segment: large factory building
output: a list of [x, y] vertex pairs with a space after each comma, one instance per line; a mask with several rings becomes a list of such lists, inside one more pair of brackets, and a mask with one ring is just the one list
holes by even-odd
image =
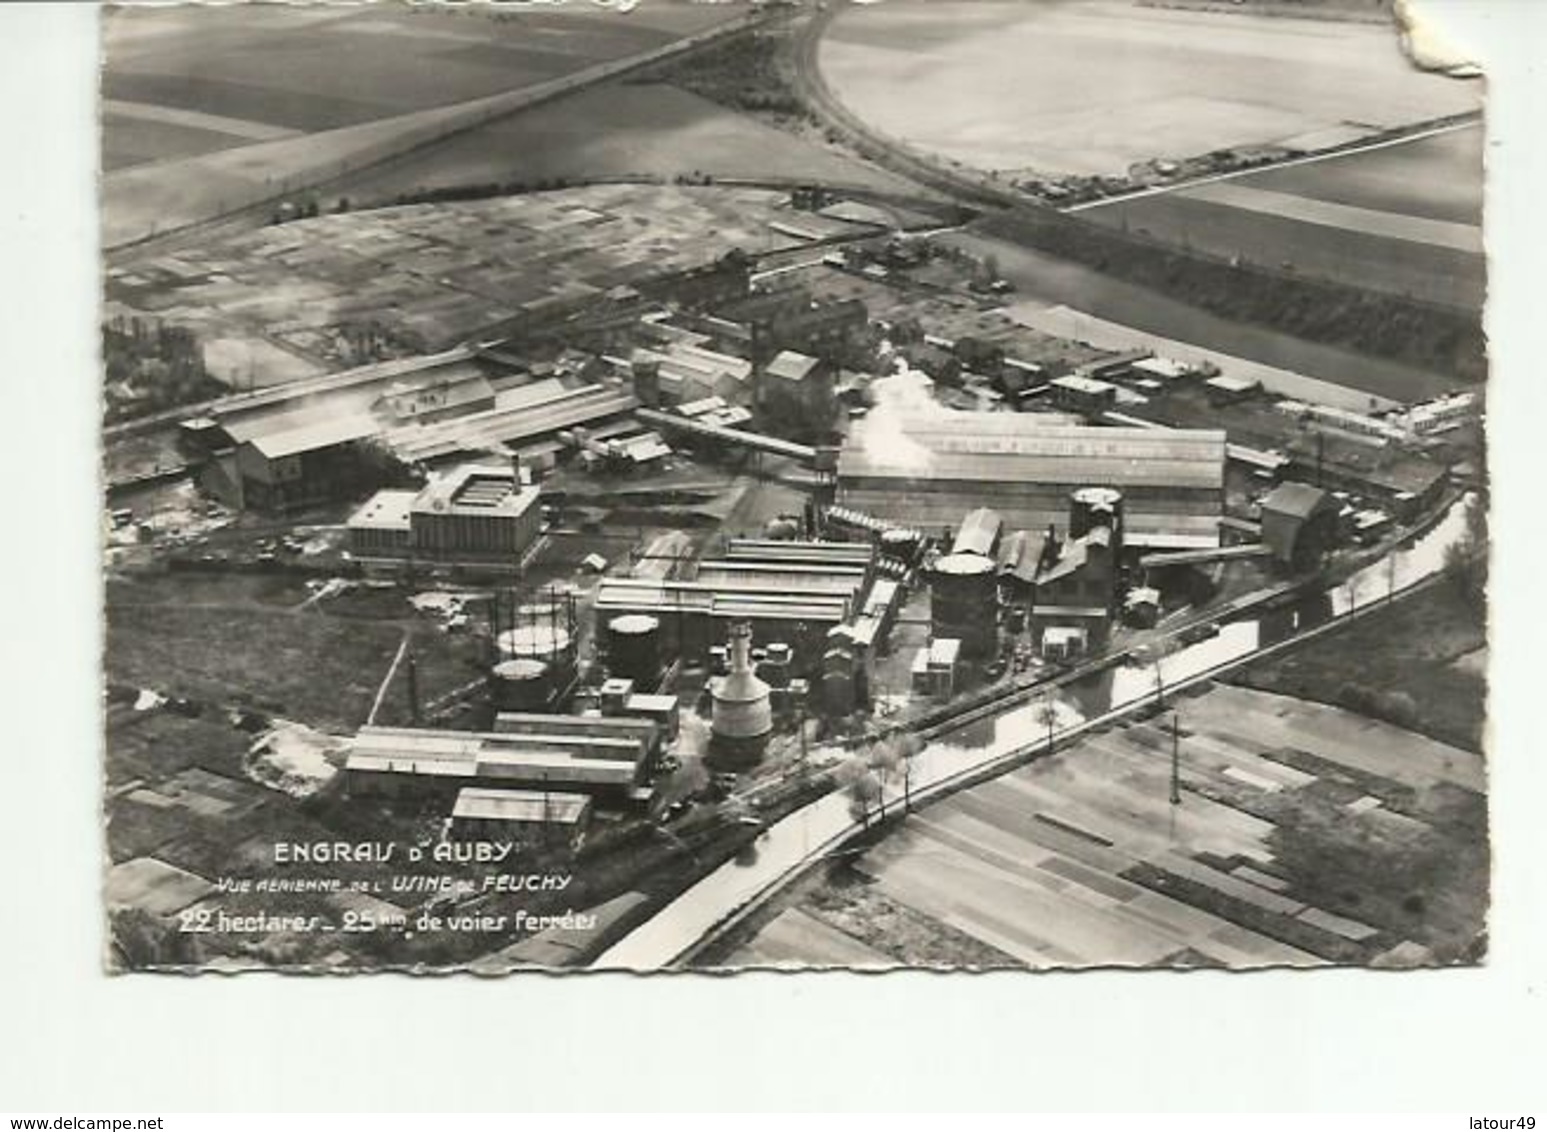
[[441, 475], [420, 491], [386, 490], [377, 493], [351, 516], [347, 524], [350, 552], [357, 559], [417, 560], [435, 564], [492, 563], [512, 567], [538, 537], [540, 524], [539, 488], [519, 482], [515, 468], [472, 465]]
[[861, 543], [786, 541], [733, 537], [717, 557], [704, 559], [688, 569], [686, 577], [603, 578], [594, 602], [598, 637], [607, 642], [609, 652], [622, 643], [625, 652], [633, 654], [635, 626], [650, 623], [655, 641], [648, 647], [664, 653], [700, 656], [728, 640], [731, 624], [746, 621], [759, 641], [788, 644], [803, 661], [819, 654], [827, 633], [859, 613], [864, 595], [875, 578], [875, 548]]
[[447, 793], [454, 795], [464, 788], [580, 793], [609, 804], [638, 804], [648, 799], [647, 779], [658, 741], [653, 725], [639, 719], [587, 719], [551, 714], [500, 713], [494, 733], [365, 726], [346, 744], [344, 771], [348, 791], [355, 796]]
[[838, 459], [837, 501], [845, 507], [924, 529], [954, 528], [966, 511], [992, 507], [1008, 528], [1036, 530], [1065, 526], [1071, 492], [1090, 486], [1120, 489], [1126, 502], [1126, 542], [1131, 546], [1188, 549], [1217, 546], [1225, 491], [1226, 435], [1222, 430], [1111, 428], [1067, 424], [1043, 425], [1026, 414], [945, 412], [901, 419], [898, 429], [879, 436], [868, 430], [846, 444]]

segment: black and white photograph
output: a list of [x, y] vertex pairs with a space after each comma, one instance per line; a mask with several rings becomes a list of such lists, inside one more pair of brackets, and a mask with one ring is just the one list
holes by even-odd
[[1488, 378], [1484, 70], [1399, 0], [814, 0], [375, 3], [110, 4], [99, 8], [102, 969], [133, 982], [160, 973], [927, 971], [1188, 970], [1476, 968], [1490, 963]]

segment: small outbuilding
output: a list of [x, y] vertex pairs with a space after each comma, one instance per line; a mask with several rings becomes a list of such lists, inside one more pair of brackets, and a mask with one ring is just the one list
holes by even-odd
[[1336, 539], [1340, 506], [1337, 499], [1325, 490], [1299, 482], [1285, 482], [1274, 489], [1262, 501], [1261, 521], [1263, 542], [1270, 548], [1275, 562], [1297, 569], [1313, 567], [1332, 547]]
[[573, 793], [473, 787], [464, 787], [457, 795], [451, 825], [453, 836], [459, 839], [542, 841], [565, 844], [572, 853], [580, 847], [591, 815], [592, 801], [587, 795]]

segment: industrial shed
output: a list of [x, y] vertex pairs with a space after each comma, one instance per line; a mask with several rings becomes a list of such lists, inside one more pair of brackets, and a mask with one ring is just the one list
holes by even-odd
[[466, 787], [459, 791], [452, 813], [451, 834], [459, 839], [484, 840], [563, 841], [572, 852], [579, 848], [591, 815], [592, 799], [585, 794], [476, 787]]
[[1261, 513], [1262, 537], [1277, 562], [1300, 569], [1313, 565], [1331, 548], [1337, 534], [1339, 503], [1328, 491], [1302, 483], [1288, 482], [1278, 486], [1263, 500]]
[[705, 654], [711, 646], [725, 643], [731, 623], [742, 620], [752, 624], [757, 640], [787, 643], [805, 658], [821, 645], [828, 630], [848, 620], [858, 605], [858, 595], [845, 593], [795, 592], [729, 584], [706, 584], [676, 580], [603, 578], [597, 591], [594, 609], [599, 630], [616, 617], [628, 614], [645, 614], [659, 619], [665, 648], [671, 653], [697, 657]]
[[1022, 413], [943, 413], [902, 420], [903, 443], [894, 442], [872, 449], [851, 440], [838, 459], [838, 501], [842, 506], [894, 521], [935, 529], [952, 526], [963, 512], [980, 507], [992, 507], [1010, 527], [1042, 531], [1066, 523], [1070, 493], [1093, 485], [1122, 491], [1127, 509], [1126, 543], [1142, 547], [1188, 549], [1217, 546], [1223, 505], [1226, 440], [1223, 430], [1113, 428], [1037, 424]]
[[538, 735], [376, 727], [363, 727], [345, 746], [345, 779], [351, 794], [391, 796], [420, 793], [444, 793], [470, 787], [576, 792], [622, 804], [645, 801], [648, 793], [644, 783], [646, 761], [636, 753], [575, 754]]

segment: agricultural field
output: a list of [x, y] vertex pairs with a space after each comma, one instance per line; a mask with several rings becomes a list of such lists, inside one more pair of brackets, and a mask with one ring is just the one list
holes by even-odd
[[103, 238], [109, 249], [238, 210], [370, 164], [524, 104], [562, 84], [593, 79], [592, 69], [635, 59], [742, 15], [739, 9], [673, 0], [647, 0], [628, 13], [588, 6], [522, 10], [378, 3], [351, 7], [254, 4], [108, 8], [104, 16], [102, 92]]
[[536, 186], [556, 181], [604, 178], [671, 178], [701, 174], [716, 178], [808, 179], [831, 184], [908, 192], [912, 187], [886, 172], [665, 83], [618, 83], [595, 87], [493, 122], [345, 180], [336, 190], [358, 204], [388, 203], [400, 195], [458, 186]]
[[714, 964], [897, 966], [1313, 966], [1348, 963], [1400, 966], [1477, 962], [1484, 947], [1488, 865], [1484, 771], [1481, 757], [1341, 710], [1238, 687], [1215, 686], [1177, 703], [1181, 802], [1169, 802], [1170, 716], [1124, 725], [921, 810], [850, 863], [833, 863], [775, 905]]
[[1008, 175], [1126, 175], [1132, 164], [1159, 159], [1182, 160], [1226, 148], [1324, 149], [1404, 125], [1474, 111], [1480, 103], [1478, 86], [1414, 69], [1403, 56], [1392, 28], [1371, 24], [1145, 7], [1113, 0], [1027, 5], [994, 0], [963, 0], [949, 4], [904, 0], [849, 8], [834, 19], [820, 46], [820, 67], [836, 97], [885, 136], [976, 169]]
[[1083, 217], [1213, 255], [1470, 310], [1481, 310], [1485, 287], [1482, 211], [1484, 131], [1479, 123], [1461, 129], [1379, 149], [1218, 180], [1188, 188], [1085, 208]]
[[[458, 102], [557, 78], [590, 65], [635, 54], [712, 25], [724, 16], [704, 6], [653, 0], [626, 16], [590, 7], [491, 13], [485, 10], [381, 4], [353, 8], [244, 4], [225, 6], [107, 8], [103, 17], [104, 166], [110, 169], [213, 149], [222, 134], [228, 147], [296, 132], [319, 131]], [[179, 122], [178, 114], [205, 120], [205, 142], [183, 136], [194, 121]]]

